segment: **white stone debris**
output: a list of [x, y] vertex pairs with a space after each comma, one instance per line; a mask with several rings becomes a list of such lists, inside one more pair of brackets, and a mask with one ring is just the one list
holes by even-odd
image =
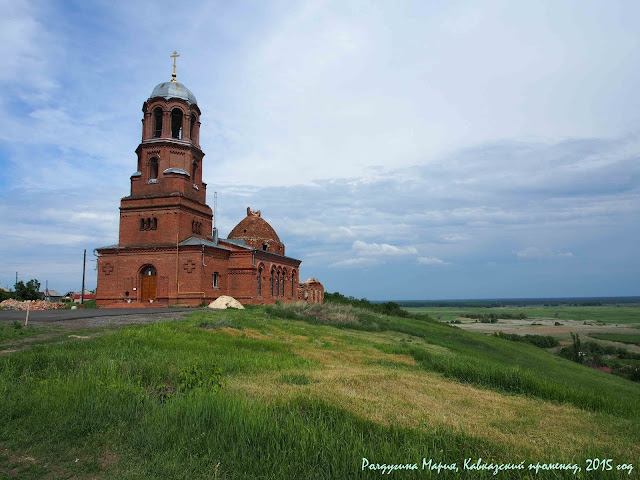
[[244, 309], [243, 305], [232, 297], [228, 296], [220, 296], [214, 301], [209, 304], [207, 308], [222, 309], [233, 308], [240, 309]]

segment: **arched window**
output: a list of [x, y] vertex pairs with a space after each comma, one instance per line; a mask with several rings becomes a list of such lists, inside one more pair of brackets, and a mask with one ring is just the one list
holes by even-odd
[[151, 219], [149, 218], [147, 218], [145, 224], [145, 230], [150, 230], [151, 226]]
[[157, 223], [157, 218], [154, 217], [152, 220], [152, 230], [157, 230], [157, 226], [158, 222]]
[[259, 297], [262, 296], [262, 268], [260, 267], [258, 271], [258, 275], [257, 282], [258, 280], [257, 287], [257, 293]]
[[275, 282], [275, 295], [278, 296], [279, 296], [279, 278], [280, 278], [279, 274], [276, 274]]
[[140, 221], [140, 229], [142, 232], [145, 228], [145, 219], [141, 218]]
[[198, 163], [194, 162], [192, 164], [192, 169], [191, 176], [193, 184], [196, 185], [197, 181], [197, 164]]
[[285, 297], [285, 275], [283, 272], [281, 279], [281, 296]]
[[274, 272], [273, 270], [271, 271], [270, 284], [271, 295], [273, 298], [274, 294]]
[[291, 295], [294, 296], [294, 292], [295, 278], [295, 270], [292, 271], [291, 280]]
[[158, 159], [154, 157], [150, 161], [150, 167], [149, 176], [150, 180], [157, 180], [158, 176], [159, 167], [158, 166]]
[[195, 142], [194, 134], [196, 130], [195, 125], [197, 121], [197, 119], [195, 115], [191, 115], [190, 135], [190, 138], [192, 142]]
[[156, 269], [152, 266], [148, 266], [142, 271], [141, 276], [155, 276], [158, 274], [157, 273]]
[[171, 134], [172, 138], [182, 139], [182, 126], [183, 114], [181, 110], [177, 108], [173, 108], [171, 115]]
[[163, 112], [161, 107], [156, 107], [153, 112], [154, 124], [153, 135], [156, 139], [162, 136], [162, 128]]

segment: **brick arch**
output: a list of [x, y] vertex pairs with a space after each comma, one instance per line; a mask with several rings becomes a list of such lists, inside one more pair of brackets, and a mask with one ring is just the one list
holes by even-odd
[[168, 102], [167, 101], [166, 106], [168, 111], [172, 111], [175, 109], [180, 109], [183, 115], [190, 115], [191, 113], [191, 109], [180, 101], [172, 100]]
[[158, 107], [160, 107], [164, 112], [166, 109], [166, 101], [162, 99], [158, 99], [146, 105], [146, 111], [151, 113]]

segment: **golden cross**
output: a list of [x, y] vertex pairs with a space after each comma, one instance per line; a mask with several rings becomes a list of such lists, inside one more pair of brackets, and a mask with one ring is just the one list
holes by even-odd
[[177, 76], [176, 71], [176, 58], [180, 56], [177, 52], [178, 51], [174, 51], [170, 58], [173, 58], [173, 69], [172, 78], [171, 82], [177, 82], [176, 77]]

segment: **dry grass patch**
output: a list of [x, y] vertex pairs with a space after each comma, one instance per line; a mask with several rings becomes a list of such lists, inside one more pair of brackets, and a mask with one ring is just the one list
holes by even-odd
[[601, 452], [607, 451], [625, 458], [640, 454], [640, 447], [626, 444], [618, 440], [624, 430], [638, 428], [630, 422], [604, 414], [586, 412], [570, 406], [560, 405], [520, 396], [505, 395], [489, 390], [480, 389], [446, 379], [437, 374], [415, 369], [391, 369], [378, 365], [370, 365], [372, 361], [388, 361], [415, 366], [414, 358], [403, 355], [390, 355], [369, 348], [334, 351], [308, 344], [303, 348], [294, 350], [301, 356], [319, 362], [324, 368], [304, 372], [312, 381], [304, 385], [283, 384], [275, 373], [229, 379], [228, 388], [248, 392], [251, 396], [270, 401], [277, 398], [289, 399], [301, 394], [318, 398], [350, 411], [359, 416], [386, 425], [395, 425], [416, 429], [433, 429], [443, 426], [477, 437], [502, 443], [520, 451], [527, 451], [536, 456], [547, 455], [570, 457], [591, 448]]
[[229, 335], [233, 337], [244, 337], [265, 340], [274, 340], [273, 337], [254, 329], [250, 329], [246, 328], [240, 329], [228, 327], [213, 330], [209, 330], [213, 333], [224, 333]]

